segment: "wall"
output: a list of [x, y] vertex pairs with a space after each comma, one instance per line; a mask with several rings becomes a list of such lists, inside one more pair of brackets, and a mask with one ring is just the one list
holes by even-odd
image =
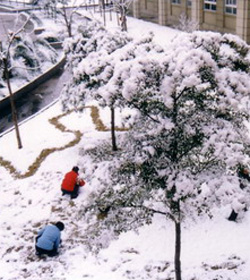
[[137, 5], [137, 9], [139, 13], [137, 14], [137, 18], [142, 18], [149, 21], [156, 23], [158, 23], [158, 9], [159, 11], [158, 5], [158, 1], [156, 0], [141, 0], [134, 4]]
[[216, 11], [204, 10], [204, 0], [193, 0], [190, 8], [187, 0], [181, 0], [181, 4], [175, 4], [171, 3], [171, 0], [137, 0], [133, 7], [133, 16], [168, 26], [176, 26], [179, 22], [179, 17], [181, 13], [185, 13], [189, 18], [197, 22], [200, 30], [209, 30], [224, 33], [231, 33], [237, 35], [248, 43], [250, 43], [250, 0], [237, 0], [237, 15], [229, 14], [225, 13], [224, 0], [217, 0]]

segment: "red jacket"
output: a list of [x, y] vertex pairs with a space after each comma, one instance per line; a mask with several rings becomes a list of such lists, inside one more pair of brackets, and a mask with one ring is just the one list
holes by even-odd
[[81, 186], [83, 186], [85, 185], [85, 181], [81, 179], [79, 181], [78, 176], [78, 175], [75, 171], [71, 171], [67, 173], [66, 174], [62, 182], [61, 188], [64, 190], [69, 191], [73, 191], [75, 186], [77, 183]]

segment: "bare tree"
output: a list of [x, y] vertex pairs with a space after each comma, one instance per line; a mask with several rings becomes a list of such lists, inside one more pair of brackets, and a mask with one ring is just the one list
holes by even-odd
[[16, 29], [18, 30], [14, 32], [9, 32], [7, 40], [7, 47], [6, 51], [2, 50], [0, 52], [0, 65], [3, 71], [3, 75], [6, 80], [8, 90], [10, 99], [11, 110], [12, 116], [12, 120], [15, 128], [18, 147], [20, 149], [23, 147], [20, 135], [18, 123], [18, 119], [17, 112], [14, 100], [14, 97], [11, 85], [10, 79], [12, 67], [11, 62], [11, 49], [12, 45], [15, 40], [17, 35], [22, 32], [27, 28], [29, 28], [30, 20], [30, 18], [26, 18], [26, 19], [20, 28]]
[[176, 26], [175, 27], [180, 30], [186, 32], [190, 33], [199, 29], [199, 25], [198, 22], [192, 19], [188, 18], [188, 15], [187, 17], [186, 13], [181, 13], [180, 17], [179, 18], [179, 24]]
[[[130, 4], [135, 0], [114, 0], [110, 2], [112, 3], [112, 5], [111, 9], [109, 6], [109, 11], [113, 10], [119, 15], [118, 25], [120, 20], [121, 30], [123, 31], [127, 31], [127, 16], [129, 9]], [[102, 13], [103, 11], [103, 15], [104, 25], [106, 25], [106, 21], [105, 12], [107, 10], [105, 4], [105, 0], [99, 0], [99, 6], [101, 10]]]
[[84, 0], [79, 4], [78, 5], [76, 0], [72, 2], [70, 8], [69, 5], [68, 0], [58, 0], [58, 3], [61, 4], [61, 7], [59, 7], [59, 12], [63, 18], [68, 34], [69, 37], [72, 37], [72, 31], [73, 19], [80, 7], [81, 8], [85, 2]]
[[121, 25], [121, 30], [123, 31], [127, 31], [127, 16], [129, 9], [130, 4], [134, 1], [132, 0], [114, 0], [113, 3], [115, 11], [119, 13], [120, 17]]
[[79, 4], [79, 1], [72, 1], [74, 2], [67, 0], [52, 0], [54, 1], [48, 0], [46, 0], [42, 2], [43, 9], [48, 13], [46, 14], [51, 15], [51, 17], [57, 18], [57, 14], [61, 16], [63, 20], [65, 26], [69, 37], [72, 37], [72, 28], [74, 20], [74, 16], [76, 16], [78, 11], [81, 7], [86, 6], [86, 0], [82, 0]]

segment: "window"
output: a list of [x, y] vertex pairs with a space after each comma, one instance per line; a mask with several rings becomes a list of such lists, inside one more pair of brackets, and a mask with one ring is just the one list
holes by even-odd
[[188, 7], [191, 7], [192, 5], [192, 0], [188, 0], [187, 3]]
[[236, 15], [237, 13], [237, 0], [225, 0], [225, 12], [229, 14], [233, 14]]
[[181, 2], [181, 0], [171, 0], [172, 4], [180, 4]]
[[205, 0], [204, 3], [204, 8], [205, 10], [216, 11], [216, 0]]

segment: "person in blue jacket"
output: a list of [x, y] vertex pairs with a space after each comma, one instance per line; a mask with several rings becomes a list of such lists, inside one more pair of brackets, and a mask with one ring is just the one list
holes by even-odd
[[61, 232], [64, 228], [64, 224], [63, 223], [59, 221], [54, 225], [48, 225], [39, 231], [36, 238], [36, 242], [35, 246], [36, 250], [36, 255], [40, 255], [45, 254], [52, 257], [58, 255], [58, 249], [61, 242]]

